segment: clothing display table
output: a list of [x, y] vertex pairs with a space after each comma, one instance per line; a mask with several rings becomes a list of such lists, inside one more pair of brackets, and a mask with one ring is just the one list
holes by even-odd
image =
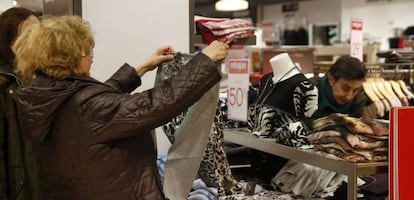
[[295, 148], [281, 144], [276, 143], [274, 139], [259, 138], [249, 134], [246, 129], [224, 129], [224, 140], [228, 142], [234, 143], [282, 157], [298, 162], [309, 164], [318, 167], [345, 175], [348, 177], [347, 196], [349, 200], [353, 200], [357, 199], [357, 176], [364, 175], [368, 175], [383, 172], [388, 170], [388, 162], [360, 163], [352, 163], [324, 156], [312, 150], [304, 150]]

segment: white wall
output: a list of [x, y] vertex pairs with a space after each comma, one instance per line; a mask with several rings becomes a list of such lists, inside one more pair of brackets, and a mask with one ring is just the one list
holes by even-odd
[[[148, 1], [132, 0], [83, 0], [82, 6], [83, 17], [91, 23], [95, 33], [96, 44], [94, 50], [94, 61], [91, 72], [92, 76], [102, 81], [106, 80], [119, 67], [126, 62], [134, 66], [141, 62], [151, 54], [153, 53], [156, 48], [166, 45], [170, 45], [174, 47], [176, 51], [189, 52], [189, 2], [181, 0], [152, 0]], [[155, 71], [146, 74], [143, 78], [143, 85], [139, 90], [147, 89], [153, 86], [155, 75]], [[166, 152], [169, 146], [169, 143], [164, 134], [158, 134], [159, 143], [158, 147], [160, 152]]]
[[[90, 22], [95, 34], [94, 61], [91, 72], [91, 76], [99, 80], [104, 81], [112, 75], [120, 66], [126, 62], [133, 66], [137, 65], [154, 52], [156, 48], [166, 45], [172, 45], [176, 51], [189, 52], [190, 41], [189, 30], [189, 1], [177, 0], [152, 0], [143, 2], [139, 0], [82, 0], [82, 6], [83, 18]], [[157, 128], [158, 149], [160, 153], [166, 153], [170, 145], [168, 140], [162, 132]], [[136, 91], [141, 91], [152, 87], [155, 79], [155, 70], [146, 74], [142, 80], [142, 86]], [[0, 12], [13, 6], [11, 0], [0, 0]]]
[[12, 1], [13, 0], [0, 0], [0, 13], [1, 13], [9, 8], [13, 6]]
[[[94, 63], [91, 75], [103, 81], [110, 76], [115, 70], [125, 62], [134, 65], [138, 64], [150, 55], [157, 48], [166, 45], [172, 45], [176, 51], [189, 52], [189, 2], [180, 0], [153, 0], [144, 2], [133, 0], [107, 0], [103, 1], [99, 0], [85, 0], [83, 3], [83, 17], [91, 23], [95, 33], [96, 45], [94, 51]], [[144, 75], [143, 85], [145, 89], [152, 86], [154, 73]]]

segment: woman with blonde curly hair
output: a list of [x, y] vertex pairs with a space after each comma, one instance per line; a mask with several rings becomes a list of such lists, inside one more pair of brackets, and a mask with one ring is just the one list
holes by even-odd
[[[89, 23], [72, 16], [66, 16], [62, 17], [51, 17], [39, 24], [28, 33], [24, 35], [24, 42], [15, 43], [14, 47], [16, 54], [22, 58], [18, 60], [18, 71], [23, 80], [30, 80], [35, 70], [42, 71], [46, 74], [52, 77], [60, 80], [74, 74], [81, 75], [89, 75], [89, 69], [78, 68], [79, 62], [85, 62], [92, 61], [92, 59], [82, 59], [88, 56], [92, 58], [91, 53], [95, 43]], [[80, 66], [91, 66], [86, 64]]]
[[154, 69], [162, 62], [173, 59], [173, 48], [169, 46], [161, 47], [140, 65], [133, 67], [126, 63], [105, 83], [100, 82], [89, 76], [93, 55], [94, 40], [89, 23], [77, 16], [62, 16], [45, 19], [30, 30], [22, 34], [13, 46], [17, 62], [17, 69], [25, 83], [18, 93], [18, 108], [21, 113], [20, 120], [23, 132], [35, 143], [42, 167], [45, 171], [45, 199], [129, 199], [152, 200], [165, 199], [160, 182], [156, 162], [156, 147], [150, 131], [165, 123], [188, 108], [221, 79], [216, 63], [222, 61], [227, 55], [228, 45], [218, 42], [213, 42], [200, 53], [194, 56], [174, 77], [165, 80], [146, 91], [130, 94], [141, 84], [141, 78], [146, 72]]

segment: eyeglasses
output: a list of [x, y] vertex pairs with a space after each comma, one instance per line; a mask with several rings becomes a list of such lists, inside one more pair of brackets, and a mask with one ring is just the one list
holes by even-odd
[[89, 52], [85, 53], [82, 54], [82, 57], [88, 56], [92, 58], [94, 57], [94, 54], [93, 49], [90, 49]]

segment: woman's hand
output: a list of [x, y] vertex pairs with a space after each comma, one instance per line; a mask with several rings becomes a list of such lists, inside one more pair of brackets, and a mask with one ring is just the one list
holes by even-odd
[[170, 46], [166, 46], [159, 48], [149, 57], [141, 64], [136, 67], [136, 71], [139, 76], [142, 77], [145, 73], [154, 69], [161, 63], [167, 61], [172, 60], [174, 57], [174, 49]]
[[218, 62], [223, 60], [227, 57], [228, 53], [229, 46], [226, 44], [221, 42], [215, 41], [213, 41], [213, 42], [202, 50], [202, 54], [203, 53], [209, 57], [213, 62]]

